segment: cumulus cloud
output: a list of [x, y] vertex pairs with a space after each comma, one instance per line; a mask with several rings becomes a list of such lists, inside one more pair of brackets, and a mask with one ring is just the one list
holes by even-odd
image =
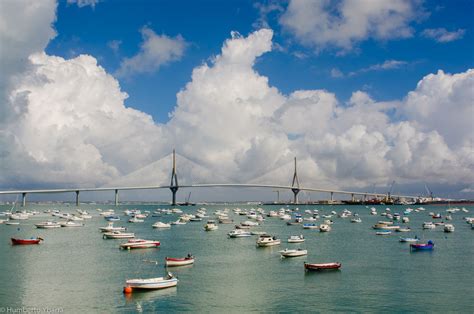
[[158, 71], [160, 67], [171, 62], [176, 61], [181, 59], [187, 44], [180, 34], [174, 38], [164, 35], [157, 35], [153, 30], [146, 26], [141, 29], [143, 41], [140, 46], [140, 51], [132, 57], [128, 58], [124, 58], [121, 62], [120, 66], [116, 73], [120, 77], [141, 73], [150, 73]]
[[[134, 183], [167, 184], [169, 164], [167, 156], [174, 146], [183, 157], [179, 161], [181, 181], [186, 182], [206, 182], [215, 181], [290, 184], [293, 157], [298, 156], [301, 185], [341, 188], [381, 185], [396, 179], [399, 184], [421, 181], [471, 185], [474, 172], [474, 155], [472, 149], [472, 128], [469, 123], [472, 112], [473, 70], [455, 74], [436, 73], [424, 77], [404, 99], [390, 102], [378, 102], [362, 91], [355, 91], [347, 103], [340, 103], [335, 94], [325, 90], [297, 90], [286, 96], [269, 84], [268, 78], [256, 72], [254, 66], [258, 58], [271, 51], [273, 31], [262, 29], [245, 36], [235, 33], [223, 44], [221, 53], [193, 70], [191, 79], [177, 95], [177, 104], [168, 123], [156, 124], [149, 115], [124, 105], [127, 94], [122, 91], [117, 80], [103, 69], [92, 56], [82, 55], [72, 59], [65, 59], [36, 52], [47, 43], [33, 48], [24, 71], [16, 72], [16, 81], [7, 91], [8, 101], [1, 104], [2, 108], [16, 113], [12, 123], [1, 125], [0, 134], [0, 185], [4, 187], [22, 187], [37, 183], [43, 186], [92, 186]], [[388, 113], [395, 110], [402, 114], [400, 121], [393, 121]], [[50, 29], [50, 23], [47, 19], [43, 28]]]
[[350, 51], [357, 43], [370, 38], [378, 40], [386, 40], [396, 38], [405, 38], [413, 36], [413, 30], [410, 26], [411, 22], [423, 14], [417, 1], [407, 0], [387, 0], [371, 1], [361, 0], [325, 1], [291, 0], [286, 11], [280, 18], [280, 23], [284, 29], [294, 35], [300, 42], [317, 50], [333, 47], [343, 52]]
[[445, 43], [453, 41], [460, 39], [464, 36], [465, 32], [465, 30], [463, 29], [459, 29], [455, 31], [451, 31], [451, 32], [444, 28], [437, 28], [433, 29], [426, 29], [420, 34], [424, 37], [432, 39], [440, 43]]

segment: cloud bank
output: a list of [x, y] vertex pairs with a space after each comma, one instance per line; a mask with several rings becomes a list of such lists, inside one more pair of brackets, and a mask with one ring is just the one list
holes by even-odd
[[472, 116], [474, 70], [453, 74], [440, 72], [425, 76], [405, 98], [390, 102], [378, 102], [362, 91], [355, 91], [347, 103], [341, 103], [332, 92], [324, 90], [298, 90], [286, 95], [269, 84], [268, 78], [256, 72], [254, 66], [258, 58], [271, 51], [273, 32], [269, 29], [262, 29], [245, 36], [235, 33], [223, 44], [221, 52], [209, 62], [196, 67], [189, 82], [178, 94], [176, 106], [168, 123], [157, 125], [149, 115], [124, 105], [127, 94], [121, 90], [119, 82], [99, 65], [93, 56], [83, 55], [68, 60], [40, 52], [55, 33], [50, 27], [54, 17], [42, 22], [43, 42], [31, 48], [29, 58], [23, 61], [12, 52], [7, 58], [23, 65], [11, 71], [14, 82], [2, 89], [8, 100], [1, 103], [2, 111], [14, 113], [8, 123], [0, 124], [0, 162], [2, 173], [0, 184], [3, 188], [24, 187], [36, 184], [43, 186], [95, 186], [132, 183], [169, 184], [167, 156], [174, 146], [184, 158], [180, 158], [180, 182], [210, 182], [215, 181], [290, 184], [293, 157], [298, 156], [301, 184], [307, 186], [343, 188], [383, 185], [396, 179], [398, 184], [418, 182], [473, 185], [474, 167]]

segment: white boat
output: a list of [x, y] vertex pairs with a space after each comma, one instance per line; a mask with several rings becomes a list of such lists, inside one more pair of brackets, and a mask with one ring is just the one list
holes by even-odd
[[214, 220], [208, 220], [205, 226], [204, 225], [204, 230], [207, 231], [213, 231], [218, 229], [218, 226]]
[[432, 222], [424, 222], [422, 226], [423, 229], [433, 229], [437, 226]]
[[232, 238], [246, 237], [250, 237], [252, 234], [249, 232], [242, 229], [234, 229], [236, 230], [231, 230], [228, 234], [229, 237]]
[[52, 221], [46, 221], [48, 222], [43, 222], [35, 224], [36, 228], [45, 229], [60, 228], [61, 226], [58, 222]]
[[69, 220], [68, 221], [62, 222], [60, 222], [60, 226], [63, 227], [82, 227], [85, 225], [81, 223], [77, 223], [73, 221]]
[[411, 220], [408, 219], [410, 218], [405, 216], [403, 218], [402, 216], [402, 221], [403, 223], [407, 223]]
[[186, 223], [186, 222], [180, 219], [177, 219], [179, 220], [169, 223], [172, 225], [185, 225]]
[[362, 221], [360, 217], [356, 217], [351, 219], [351, 223], [361, 223]]
[[259, 247], [265, 247], [277, 245], [281, 244], [281, 240], [276, 238], [275, 236], [271, 236], [271, 235], [266, 234], [264, 235], [260, 235], [256, 242], [256, 245]]
[[111, 232], [107, 232], [103, 234], [103, 238], [106, 239], [120, 239], [129, 238], [133, 238], [135, 237], [134, 233], [125, 233], [118, 231], [115, 231]]
[[170, 228], [171, 226], [172, 225], [168, 223], [164, 223], [159, 221], [155, 223], [151, 226], [154, 228]]
[[105, 227], [101, 227], [98, 229], [102, 232], [107, 232], [120, 231], [124, 231], [128, 229], [125, 227], [114, 227], [114, 226], [113, 222], [109, 222], [107, 226]]
[[193, 264], [195, 259], [191, 254], [188, 254], [186, 257], [182, 258], [176, 258], [166, 257], [165, 260], [165, 264], [167, 267], [184, 266]]
[[289, 237], [287, 241], [289, 243], [301, 243], [305, 241], [305, 239], [303, 235], [300, 235], [298, 236], [293, 235]]
[[137, 239], [130, 239], [129, 241], [120, 245], [120, 248], [131, 250], [129, 249], [149, 248], [155, 248], [160, 246], [160, 241], [151, 240]]
[[260, 235], [267, 234], [267, 232], [263, 231], [251, 231], [251, 233], [250, 231], [251, 235]]
[[11, 214], [10, 217], [11, 220], [25, 220], [29, 218], [29, 215], [25, 213], [13, 213], [15, 214]]
[[145, 221], [142, 219], [140, 219], [136, 217], [133, 217], [127, 221], [130, 223], [142, 223]]
[[250, 227], [254, 226], [258, 226], [259, 224], [258, 222], [250, 221], [245, 221], [241, 223], [241, 225], [246, 226], [250, 226]]
[[444, 232], [449, 233], [454, 232], [455, 230], [455, 228], [453, 224], [445, 224], [444, 227]]
[[136, 289], [142, 289], [151, 290], [162, 289], [176, 286], [179, 280], [170, 273], [166, 277], [162, 277], [145, 279], [130, 279], [126, 280], [124, 291], [127, 291], [127, 288]]
[[399, 241], [402, 242], [417, 242], [420, 240], [416, 237], [414, 238], [404, 238], [400, 237]]
[[19, 221], [11, 220], [8, 220], [4, 221], [4, 224], [7, 225], [19, 225], [20, 223]]
[[299, 249], [286, 249], [278, 252], [283, 256], [281, 257], [295, 257], [307, 255], [307, 250]]
[[320, 232], [327, 232], [331, 231], [331, 229], [330, 225], [326, 224], [321, 224], [319, 228]]

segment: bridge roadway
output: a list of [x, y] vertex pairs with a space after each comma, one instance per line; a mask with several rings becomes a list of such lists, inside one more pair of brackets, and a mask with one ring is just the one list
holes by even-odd
[[[201, 184], [179, 185], [179, 188], [210, 188], [219, 187], [242, 188], [266, 188], [288, 190], [295, 190], [313, 192], [330, 193], [332, 200], [333, 194], [340, 194], [355, 196], [387, 197], [387, 194], [362, 192], [349, 191], [325, 189], [300, 187], [279, 185], [255, 184], [213, 183], [212, 183], [210, 184]], [[5, 195], [20, 194], [23, 198], [22, 202], [24, 207], [26, 200], [26, 194], [43, 194], [66, 193], [76, 193], [76, 204], [79, 204], [79, 192], [86, 192], [115, 191], [115, 203], [118, 204], [118, 191], [135, 190], [166, 189], [172, 188], [172, 186], [167, 185], [165, 186], [141, 186], [119, 187], [82, 188], [54, 189], [22, 190], [0, 191], [0, 195]], [[417, 196], [399, 195], [392, 195], [390, 197], [410, 199], [417, 199]]]

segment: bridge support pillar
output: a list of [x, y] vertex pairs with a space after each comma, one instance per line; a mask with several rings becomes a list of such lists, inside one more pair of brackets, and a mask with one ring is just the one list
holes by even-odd
[[80, 191], [75, 191], [76, 197], [75, 196], [75, 201], [77, 208], [79, 205], [79, 195]]
[[178, 190], [178, 187], [177, 186], [174, 186], [170, 187], [170, 189], [172, 193], [172, 200], [171, 204], [172, 206], [176, 206], [176, 194]]
[[298, 204], [298, 194], [300, 191], [300, 189], [294, 188], [293, 187], [292, 191], [294, 195], [294, 204]]
[[119, 200], [119, 198], [118, 189], [115, 189], [115, 206], [118, 206]]
[[335, 192], [330, 192], [330, 200], [332, 201], [335, 199], [333, 197], [334, 193]]
[[364, 203], [367, 199], [367, 194], [364, 194]]
[[26, 197], [27, 193], [22, 193], [22, 207], [25, 207], [26, 205]]
[[355, 202], [355, 195], [353, 194], [351, 194], [351, 201], [354, 202]]

